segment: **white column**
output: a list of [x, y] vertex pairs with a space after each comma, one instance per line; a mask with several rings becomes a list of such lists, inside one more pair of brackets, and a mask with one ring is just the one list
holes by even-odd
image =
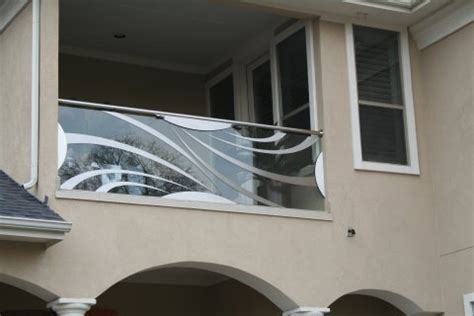
[[56, 312], [57, 316], [84, 316], [87, 311], [89, 311], [92, 306], [96, 304], [96, 299], [78, 298], [60, 298], [52, 302], [47, 305], [47, 308], [51, 309]]
[[324, 316], [325, 313], [329, 313], [331, 309], [327, 308], [309, 307], [299, 307], [301, 308], [294, 309], [289, 311], [283, 312], [283, 316]]

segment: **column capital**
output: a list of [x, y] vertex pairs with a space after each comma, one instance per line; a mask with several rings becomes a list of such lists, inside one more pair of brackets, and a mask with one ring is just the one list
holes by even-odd
[[51, 309], [56, 312], [58, 316], [84, 316], [87, 311], [89, 311], [92, 306], [96, 304], [96, 299], [80, 298], [59, 298], [47, 304], [47, 308]]
[[329, 313], [330, 309], [329, 308], [309, 307], [300, 307], [289, 311], [283, 312], [283, 316], [324, 316], [325, 313]]

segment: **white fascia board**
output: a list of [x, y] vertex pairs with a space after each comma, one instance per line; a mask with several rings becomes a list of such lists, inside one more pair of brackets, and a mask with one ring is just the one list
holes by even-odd
[[343, 0], [343, 2], [349, 3], [357, 5], [369, 7], [386, 10], [403, 13], [410, 14], [415, 12], [431, 2], [431, 0], [406, 1], [403, 0]]
[[50, 245], [65, 239], [65, 234], [71, 230], [72, 223], [68, 222], [48, 220], [31, 219], [15, 217], [0, 216], [0, 240], [21, 241], [43, 243]]
[[445, 8], [415, 24], [409, 28], [410, 32], [414, 38], [418, 48], [422, 49], [448, 36], [463, 27], [474, 21], [474, 1], [470, 0], [458, 0]]
[[0, 7], [0, 35], [10, 23], [16, 16], [26, 5], [29, 1], [30, 0], [6, 0]]

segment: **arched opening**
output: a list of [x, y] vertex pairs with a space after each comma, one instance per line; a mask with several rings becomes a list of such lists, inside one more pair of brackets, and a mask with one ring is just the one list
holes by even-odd
[[352, 292], [340, 297], [330, 305], [331, 312], [330, 316], [376, 316], [380, 315], [389, 316], [400, 316], [420, 314], [421, 315], [423, 311], [418, 305], [411, 300], [399, 294], [390, 291], [371, 289], [365, 289]]
[[26, 291], [12, 285], [6, 283], [0, 282], [0, 316], [48, 316], [52, 315], [46, 308], [47, 302], [40, 298]]
[[139, 315], [144, 316], [161, 314], [169, 316], [201, 315], [205, 316], [222, 315], [235, 316], [239, 315], [254, 316], [280, 316], [283, 310], [294, 308], [296, 304], [271, 285], [255, 277], [236, 269], [225, 266], [202, 263], [180, 263], [149, 269], [127, 277], [114, 285], [97, 297], [97, 303], [89, 313], [90, 316], [130, 316]]
[[377, 316], [381, 315], [388, 316], [402, 316], [407, 315], [393, 305], [381, 299], [367, 295], [353, 294], [349, 294], [341, 297], [329, 306], [331, 310], [330, 316]]
[[28, 281], [9, 275], [0, 273], [0, 316], [50, 316], [54, 315], [46, 308], [47, 303], [58, 297], [58, 296], [42, 287]]

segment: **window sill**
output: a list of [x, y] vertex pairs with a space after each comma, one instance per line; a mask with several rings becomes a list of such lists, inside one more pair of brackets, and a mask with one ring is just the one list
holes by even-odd
[[371, 162], [363, 161], [357, 161], [354, 165], [354, 170], [365, 171], [384, 172], [388, 173], [392, 173], [412, 175], [420, 175], [420, 171], [418, 166], [412, 166], [398, 165], [386, 163]]
[[88, 191], [70, 190], [58, 190], [56, 193], [56, 198], [61, 199], [65, 199], [102, 202], [111, 203], [139, 205], [198, 210], [245, 214], [293, 218], [306, 219], [324, 221], [332, 221], [333, 217], [329, 212], [325, 211], [293, 209], [257, 206], [241, 205], [232, 205], [219, 203], [188, 201], [183, 201], [171, 200], [158, 197], [128, 195], [124, 194], [104, 193]]

